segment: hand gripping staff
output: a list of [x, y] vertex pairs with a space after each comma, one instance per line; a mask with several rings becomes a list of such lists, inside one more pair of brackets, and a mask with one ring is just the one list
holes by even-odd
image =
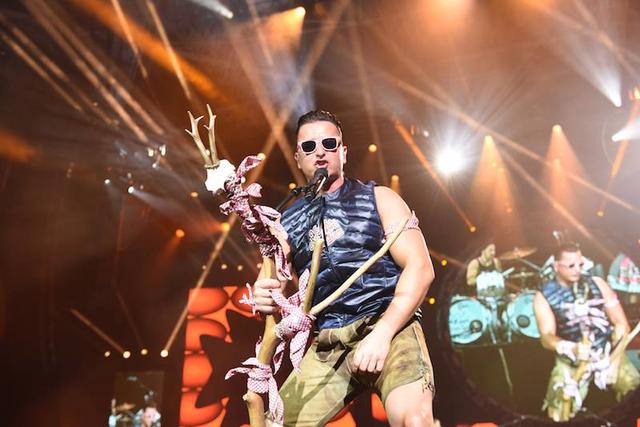
[[[247, 405], [251, 427], [261, 427], [266, 425], [264, 406], [261, 394], [268, 394], [269, 408], [276, 424], [281, 424], [284, 417], [284, 409], [273, 374], [279, 369], [284, 351], [285, 343], [289, 342], [290, 357], [294, 368], [298, 370], [315, 316], [328, 306], [366, 271], [378, 259], [386, 253], [404, 229], [408, 221], [409, 216], [400, 222], [397, 229], [374, 256], [366, 262], [331, 295], [315, 306], [310, 307], [319, 267], [322, 248], [322, 240], [315, 241], [310, 272], [306, 271], [300, 276], [298, 292], [288, 298], [284, 297], [279, 289], [271, 292], [274, 300], [279, 307], [282, 318], [278, 323], [274, 315], [266, 315], [263, 335], [256, 345], [256, 356], [245, 360], [241, 366], [228, 372], [225, 379], [237, 374], [247, 374], [247, 392], [243, 397]], [[194, 118], [188, 111], [192, 130], [187, 132], [193, 139], [204, 160], [207, 173], [206, 188], [215, 194], [224, 192], [228, 201], [219, 206], [224, 215], [236, 214], [241, 220], [241, 228], [247, 241], [257, 244], [263, 258], [260, 277], [290, 281], [291, 277], [283, 245], [287, 238], [286, 232], [279, 222], [280, 213], [272, 208], [251, 203], [251, 198], [261, 198], [261, 185], [254, 183], [242, 188], [243, 177], [262, 161], [259, 157], [247, 156], [237, 169], [228, 161], [217, 157], [214, 128], [215, 116], [208, 105], [209, 124], [204, 126], [208, 134], [209, 149], [205, 148], [199, 134], [198, 123], [203, 117]]]

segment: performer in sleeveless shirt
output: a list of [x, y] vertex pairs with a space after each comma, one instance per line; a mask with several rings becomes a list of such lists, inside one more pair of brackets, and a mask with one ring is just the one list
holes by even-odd
[[[609, 355], [611, 348], [629, 329], [628, 321], [615, 293], [604, 280], [596, 276], [585, 276], [581, 274], [584, 261], [579, 246], [574, 243], [565, 243], [556, 251], [554, 267], [557, 278], [544, 284], [534, 299], [534, 309], [543, 347], [556, 353], [555, 365], [551, 373], [543, 408], [553, 421], [565, 421], [574, 417], [586, 397], [591, 380], [601, 389], [613, 389], [618, 400], [640, 385], [640, 375], [625, 355], [611, 362]], [[576, 382], [574, 375], [579, 363], [588, 363], [588, 370], [584, 377]], [[562, 408], [567, 395], [571, 400], [571, 410], [569, 414], [563, 414]]]
[[[316, 335], [301, 364], [301, 371], [292, 373], [280, 389], [284, 404], [286, 426], [309, 426], [324, 425], [361, 392], [371, 388], [381, 396], [390, 424], [397, 425], [433, 426], [432, 401], [434, 390], [432, 369], [425, 341], [419, 321], [419, 308], [434, 277], [434, 271], [424, 239], [414, 216], [386, 255], [380, 259], [332, 305], [319, 315], [316, 321]], [[300, 117], [298, 122], [295, 160], [307, 179], [311, 181], [317, 168], [327, 168], [329, 176], [318, 197], [311, 201], [301, 198], [284, 212], [281, 221], [288, 234], [292, 266], [299, 275], [310, 266], [313, 241], [319, 238], [325, 242], [313, 300], [314, 305], [327, 297], [382, 246], [386, 236], [393, 232], [399, 221], [412, 214], [403, 199], [391, 189], [345, 177], [343, 171], [347, 158], [347, 147], [344, 143], [341, 124], [333, 114], [325, 111], [312, 111]], [[254, 296], [257, 310], [262, 313], [272, 313], [277, 309], [268, 291], [274, 288], [284, 288], [285, 284], [271, 279], [260, 279], [254, 283]]]
[[481, 251], [480, 256], [473, 259], [468, 263], [467, 268], [466, 278], [468, 286], [476, 286], [478, 276], [484, 272], [495, 272], [493, 271], [502, 272], [502, 267], [500, 261], [496, 256], [496, 247], [494, 243], [490, 243]]

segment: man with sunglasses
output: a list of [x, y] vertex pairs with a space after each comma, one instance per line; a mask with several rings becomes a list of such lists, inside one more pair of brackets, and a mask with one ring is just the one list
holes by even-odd
[[[543, 347], [556, 353], [555, 365], [552, 371], [543, 407], [549, 417], [555, 421], [566, 421], [575, 416], [586, 397], [591, 379], [601, 389], [611, 388], [619, 400], [640, 385], [640, 375], [625, 355], [615, 360], [610, 359], [611, 348], [629, 331], [628, 321], [615, 293], [601, 277], [583, 275], [584, 259], [578, 245], [574, 243], [565, 243], [555, 252], [555, 279], [544, 284], [534, 299], [534, 309]], [[588, 367], [582, 378], [574, 378], [579, 365]], [[562, 408], [571, 405], [568, 411]]]
[[[286, 426], [309, 426], [324, 425], [360, 393], [372, 389], [380, 395], [391, 425], [432, 426], [433, 373], [425, 341], [419, 321], [419, 308], [434, 277], [433, 268], [423, 236], [418, 227], [417, 220], [400, 196], [388, 188], [347, 178], [343, 171], [347, 158], [347, 148], [344, 143], [341, 124], [333, 114], [323, 111], [312, 111], [299, 118], [297, 130], [297, 146], [294, 156], [298, 166], [310, 182], [319, 168], [327, 169], [328, 177], [314, 200], [299, 199], [283, 213], [281, 221], [288, 234], [291, 264], [299, 275], [310, 266], [313, 241], [323, 239], [325, 244], [313, 299], [314, 305], [323, 300], [345, 281], [356, 269], [375, 254], [403, 218], [411, 216], [411, 220], [388, 252], [316, 319], [316, 334], [310, 347], [302, 360], [300, 372], [293, 372], [280, 389], [284, 404]], [[271, 289], [285, 287], [285, 283], [262, 278], [254, 283], [254, 295], [257, 311], [272, 314], [277, 308], [270, 294]]]

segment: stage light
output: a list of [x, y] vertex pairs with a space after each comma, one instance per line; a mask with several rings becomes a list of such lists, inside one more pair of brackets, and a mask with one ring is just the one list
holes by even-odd
[[375, 153], [377, 150], [377, 146], [374, 144], [370, 144], [368, 147], [368, 151], [372, 153]]
[[122, 353], [123, 358], [126, 359], [130, 358], [131, 354], [131, 352], [127, 350]]
[[168, 350], [164, 349], [160, 352], [160, 356], [163, 358], [169, 357], [168, 356], [169, 353]]
[[243, 271], [244, 267], [241, 263], [240, 265], [236, 265], [238, 266], [236, 267], [239, 272]]
[[300, 18], [304, 18], [306, 14], [306, 10], [304, 7], [300, 6], [300, 7], [295, 8], [295, 12], [297, 17]]
[[177, 237], [181, 239], [185, 236], [185, 231], [179, 228], [175, 231], [176, 238]]
[[221, 230], [225, 232], [229, 231], [230, 229], [230, 224], [227, 222], [223, 222], [221, 225]]
[[471, 233], [475, 233], [477, 230], [476, 226], [473, 225], [469, 227], [469, 230]]
[[104, 184], [107, 185], [109, 185], [111, 182], [112, 181], [108, 178], [104, 180]]
[[155, 154], [155, 150], [149, 147], [147, 147], [147, 153], [148, 157], [153, 158]]
[[391, 177], [391, 181], [399, 181], [399, 176], [397, 175], [392, 175]]
[[431, 305], [435, 304], [436, 301], [434, 297], [430, 297], [428, 300], [428, 303]]
[[453, 174], [463, 169], [464, 163], [461, 153], [454, 149], [448, 148], [439, 153], [436, 163], [438, 168], [443, 174], [448, 175]]
[[260, 152], [257, 155], [257, 157], [261, 159], [262, 160], [263, 160], [267, 157], [266, 156], [264, 153]]
[[556, 133], [561, 133], [562, 131], [562, 127], [558, 124], [557, 124], [552, 127], [552, 131]]
[[602, 217], [604, 216], [604, 212], [602, 210], [598, 210], [600, 211], [596, 211], [598, 212], [596, 213], [598, 217]]
[[220, 267], [221, 269], [222, 270], [227, 270], [228, 266], [228, 265], [224, 263], [223, 264], [222, 263]]
[[443, 259], [441, 260], [441, 264], [444, 268], [448, 263], [448, 261], [446, 259]]
[[190, 0], [190, 1], [214, 12], [227, 19], [232, 19], [234, 16], [233, 12], [226, 6], [218, 0]]
[[134, 186], [129, 186], [127, 190], [127, 191], [129, 194], [133, 194], [135, 190]]
[[262, 263], [260, 262], [256, 264], [256, 266], [259, 270], [262, 266]]
[[196, 198], [198, 197], [198, 193], [194, 191], [190, 193], [190, 195], [192, 198]]
[[633, 97], [636, 101], [640, 101], [640, 89], [639, 87], [635, 87], [633, 91]]
[[146, 356], [148, 354], [148, 350], [146, 348], [142, 348], [144, 349], [141, 349], [140, 353], [141, 355]]
[[104, 353], [104, 357], [107, 358], [111, 356], [111, 352], [109, 351], [105, 351]]

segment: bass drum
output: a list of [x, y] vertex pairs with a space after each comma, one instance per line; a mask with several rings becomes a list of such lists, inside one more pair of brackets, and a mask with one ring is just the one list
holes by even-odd
[[489, 326], [491, 321], [491, 314], [490, 310], [477, 300], [473, 298], [461, 296], [454, 296], [451, 300], [448, 322], [449, 326], [449, 332], [452, 342], [456, 344], [467, 344], [472, 343], [478, 340], [482, 337]]
[[533, 304], [535, 293], [533, 290], [525, 290], [517, 295], [515, 299], [509, 303], [506, 309], [503, 313], [503, 321], [507, 326], [510, 331], [529, 338], [540, 338], [540, 334], [537, 325], [534, 313]]

